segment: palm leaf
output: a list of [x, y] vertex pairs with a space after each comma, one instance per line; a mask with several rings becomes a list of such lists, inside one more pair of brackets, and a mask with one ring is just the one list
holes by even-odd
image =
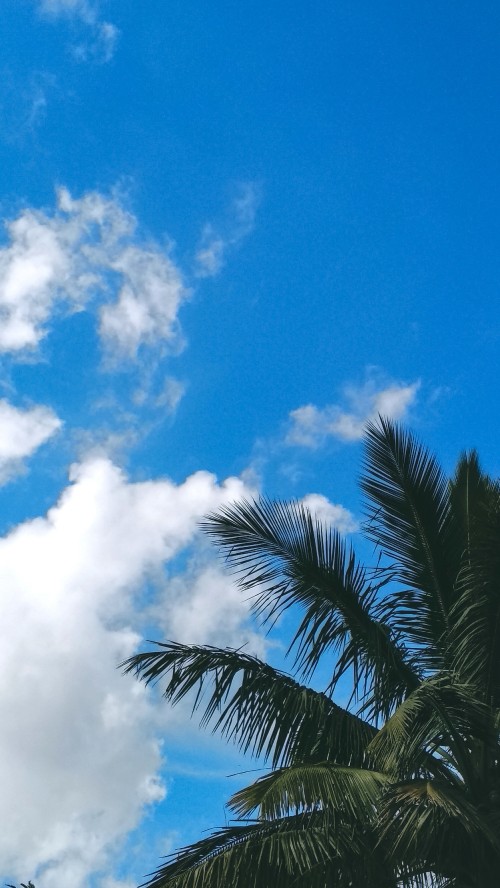
[[336, 765], [328, 762], [298, 764], [272, 772], [234, 794], [228, 804], [238, 817], [247, 817], [258, 809], [259, 819], [276, 819], [305, 811], [324, 810], [328, 809], [344, 815], [354, 822], [370, 823], [373, 819], [376, 804], [380, 797], [381, 789], [387, 785], [389, 778], [383, 773], [359, 768]]
[[156, 872], [146, 884], [148, 888], [218, 888], [229, 885], [233, 888], [259, 888], [271, 884], [277, 888], [325, 888], [328, 884], [341, 888], [369, 884], [375, 888], [397, 888], [393, 878], [388, 881], [387, 869], [380, 854], [376, 851], [372, 834], [367, 830], [354, 831], [351, 823], [345, 823], [324, 812], [315, 813], [227, 828], [181, 851]]
[[387, 627], [374, 618], [372, 611], [375, 598], [380, 588], [380, 582], [367, 580], [366, 574], [337, 532], [323, 526], [299, 503], [274, 502], [262, 499], [257, 502], [239, 502], [207, 517], [202, 527], [220, 545], [243, 590], [254, 590], [253, 606], [265, 623], [274, 620], [291, 605], [300, 604], [305, 611], [289, 648], [296, 651], [295, 665], [307, 679], [325, 653], [331, 651], [337, 660], [332, 679], [332, 688], [341, 676], [352, 668], [356, 691], [360, 696], [368, 686], [374, 691], [364, 705], [373, 717], [388, 713], [410, 691], [418, 685], [419, 677], [401, 646], [395, 641]]
[[463, 883], [459, 877], [457, 884], [494, 884], [488, 881], [483, 883], [476, 882], [478, 858], [487, 849], [488, 867], [493, 876], [491, 865], [498, 867], [500, 863], [500, 839], [498, 831], [498, 822], [491, 819], [470, 802], [457, 787], [437, 780], [414, 780], [408, 783], [394, 785], [388, 789], [379, 811], [379, 828], [380, 842], [393, 860], [400, 860], [411, 866], [419, 863], [429, 870], [444, 876], [463, 874]]
[[453, 587], [458, 559], [455, 540], [450, 531], [450, 509], [448, 481], [434, 457], [409, 433], [390, 421], [380, 418], [377, 424], [370, 423], [366, 429], [364, 470], [361, 480], [361, 487], [367, 499], [367, 535], [381, 548], [392, 563], [392, 579], [402, 587], [384, 600], [378, 611], [380, 617], [417, 649], [420, 660], [433, 669], [442, 666], [440, 640], [448, 627], [449, 611], [453, 598]]
[[158, 650], [138, 654], [121, 664], [127, 672], [133, 672], [148, 685], [166, 677], [165, 698], [175, 704], [189, 694], [194, 694], [193, 710], [202, 710], [202, 725], [208, 724], [236, 743], [243, 751], [270, 761], [273, 768], [297, 760], [333, 760], [343, 764], [362, 763], [366, 748], [376, 732], [368, 723], [338, 706], [327, 696], [302, 685], [284, 673], [243, 652], [204, 646], [187, 646], [171, 643], [156, 643]]
[[372, 761], [385, 772], [401, 777], [425, 773], [445, 777], [453, 785], [473, 785], [475, 778], [469, 746], [474, 739], [484, 743], [493, 743], [489, 711], [468, 686], [460, 686], [445, 675], [424, 681], [398, 708], [373, 739], [368, 749]]
[[[338, 533], [321, 525], [300, 503], [246, 502], [228, 506], [206, 519], [205, 530], [219, 543], [242, 588], [252, 594], [254, 612], [269, 626], [287, 610], [300, 615], [289, 649], [294, 677], [240, 651], [166, 643], [129, 659], [123, 666], [148, 684], [164, 680], [164, 697], [173, 703], [189, 699], [202, 722], [275, 769], [233, 795], [229, 805], [242, 821], [180, 851], [152, 875], [147, 888], [330, 888], [468, 888], [497, 885], [500, 862], [500, 486], [482, 472], [475, 454], [463, 455], [451, 482], [446, 479], [435, 459], [410, 435], [386, 419], [368, 427], [363, 489], [368, 501], [368, 535], [379, 547], [378, 566], [365, 571]], [[335, 704], [331, 698], [341, 675], [353, 679], [357, 715]], [[326, 653], [332, 664], [326, 694], [304, 686]]]
[[456, 600], [451, 613], [451, 625], [449, 641], [450, 666], [455, 669], [464, 681], [472, 682], [485, 700], [493, 698], [495, 707], [500, 705], [500, 486], [480, 470], [477, 455], [473, 453], [461, 457], [451, 487], [455, 515], [464, 541], [461, 567], [456, 581]]

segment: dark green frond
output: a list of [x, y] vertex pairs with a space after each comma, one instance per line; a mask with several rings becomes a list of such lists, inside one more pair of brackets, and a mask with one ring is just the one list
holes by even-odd
[[138, 654], [122, 664], [127, 672], [133, 672], [147, 684], [166, 678], [165, 698], [174, 704], [190, 693], [194, 694], [193, 709], [202, 711], [202, 724], [208, 724], [236, 743], [244, 751], [271, 761], [273, 767], [299, 760], [331, 760], [346, 764], [355, 764], [363, 761], [367, 745], [375, 735], [375, 729], [358, 717], [337, 706], [329, 697], [297, 683], [293, 678], [242, 652], [214, 648], [156, 643], [159, 650]]
[[500, 486], [481, 472], [476, 454], [462, 456], [451, 486], [455, 518], [460, 527], [463, 540], [463, 554], [456, 582], [456, 600], [452, 610], [448, 653], [452, 667], [459, 673], [463, 681], [473, 683], [486, 700], [493, 698], [495, 707], [500, 705]]
[[448, 481], [434, 457], [409, 433], [387, 419], [380, 418], [378, 422], [367, 427], [365, 442], [365, 456], [361, 487], [367, 499], [368, 509], [367, 535], [384, 551], [393, 564], [393, 580], [403, 588], [385, 600], [380, 611], [381, 617], [419, 648], [420, 660], [432, 669], [442, 667], [440, 640], [448, 628], [449, 610], [453, 600], [453, 587], [456, 573], [457, 555], [449, 530], [450, 513]]
[[272, 621], [291, 605], [298, 604], [304, 609], [304, 615], [290, 646], [296, 650], [296, 664], [306, 677], [311, 674], [324, 654], [330, 650], [337, 659], [331, 686], [352, 667], [357, 693], [362, 697], [366, 686], [373, 688], [366, 706], [371, 716], [386, 714], [418, 684], [419, 678], [402, 648], [392, 636], [390, 630], [374, 617], [372, 611], [379, 584], [367, 581], [366, 574], [337, 532], [323, 526], [299, 503], [274, 502], [263, 499], [256, 502], [238, 502], [209, 517], [202, 526], [223, 550], [243, 589], [254, 590], [254, 609], [267, 621]]
[[310, 814], [228, 828], [181, 851], [155, 873], [146, 888], [220, 888], [225, 885], [234, 888], [261, 888], [266, 885], [276, 888], [324, 888], [333, 884], [338, 888], [350, 888], [354, 885], [369, 885], [375, 888], [397, 888], [394, 878], [389, 874], [370, 832], [353, 829], [352, 824], [336, 820], [324, 812]]
[[426, 681], [401, 704], [393, 715], [380, 730], [369, 746], [369, 754], [377, 767], [396, 776], [416, 776], [423, 773], [445, 776], [451, 784], [473, 785], [475, 778], [469, 744], [474, 739], [486, 743], [493, 742], [488, 708], [474, 696], [471, 688], [453, 683], [446, 677], [438, 677]]
[[[287, 653], [293, 657], [294, 678], [241, 651], [167, 643], [129, 659], [123, 666], [146, 683], [164, 682], [164, 696], [171, 704], [189, 700], [203, 723], [276, 769], [235, 793], [229, 804], [240, 822], [174, 854], [151, 878], [147, 888], [435, 888], [493, 888], [500, 872], [500, 485], [482, 472], [476, 453], [462, 455], [453, 478], [448, 481], [435, 460], [412, 435], [382, 417], [367, 429], [363, 490], [368, 502], [368, 536], [377, 545], [376, 564], [364, 570], [339, 534], [317, 521], [302, 504], [263, 500], [233, 504], [208, 517], [203, 527], [221, 548], [242, 589], [251, 594], [254, 612], [269, 626], [286, 611], [298, 622]], [[332, 677], [324, 694], [304, 686], [320, 662]], [[345, 710], [331, 700], [340, 679], [343, 696], [347, 679], [354, 684]]]
[[475, 882], [483, 864], [490, 878], [497, 878], [500, 861], [500, 835], [498, 831], [498, 822], [481, 813], [464, 795], [457, 787], [436, 780], [412, 780], [389, 788], [380, 810], [380, 843], [386, 847], [386, 852], [395, 860], [405, 861], [407, 865], [419, 865], [444, 876], [458, 878], [457, 885], [493, 885], [494, 881]]

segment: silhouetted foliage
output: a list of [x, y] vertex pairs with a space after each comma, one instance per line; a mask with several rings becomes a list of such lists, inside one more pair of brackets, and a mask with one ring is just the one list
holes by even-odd
[[[203, 527], [222, 550], [242, 589], [252, 595], [253, 609], [269, 625], [285, 611], [299, 619], [288, 650], [293, 674], [286, 674], [241, 651], [167, 642], [129, 659], [124, 666], [148, 684], [166, 678], [164, 697], [174, 705], [191, 692], [203, 723], [219, 731], [245, 751], [269, 762], [270, 772], [234, 795], [228, 804], [237, 822], [172, 855], [148, 881], [149, 888], [358, 888], [490, 888], [498, 884], [500, 869], [500, 484], [483, 473], [475, 453], [463, 454], [452, 478], [447, 478], [433, 456], [409, 433], [384, 419], [367, 427], [362, 487], [366, 502], [366, 535], [380, 553], [373, 568], [363, 567], [340, 534], [316, 520], [300, 502], [237, 502], [208, 517]], [[319, 664], [330, 666], [330, 676], [323, 694], [306, 686]], [[339, 680], [352, 681], [352, 693], [347, 708], [334, 702]]]

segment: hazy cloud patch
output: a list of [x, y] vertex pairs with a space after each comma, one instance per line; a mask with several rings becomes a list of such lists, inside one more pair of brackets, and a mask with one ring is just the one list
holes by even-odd
[[114, 24], [102, 20], [100, 16], [100, 3], [89, 0], [37, 0], [37, 8], [41, 16], [49, 20], [65, 19], [82, 25], [86, 33], [85, 38], [70, 46], [71, 54], [76, 61], [84, 62], [93, 61], [99, 63], [106, 63], [110, 61], [114, 54], [119, 35], [119, 30]]
[[47, 72], [35, 71], [28, 74], [17, 74], [5, 68], [0, 74], [0, 140], [9, 145], [23, 144], [35, 140], [38, 129], [43, 123], [46, 117], [49, 100], [59, 89], [56, 78]]
[[234, 248], [246, 237], [250, 234], [254, 226], [256, 214], [260, 200], [260, 189], [254, 182], [240, 184], [236, 197], [232, 201], [225, 220], [218, 224], [208, 223], [203, 228], [195, 257], [195, 273], [198, 278], [217, 276], [225, 263], [227, 254], [230, 249]]

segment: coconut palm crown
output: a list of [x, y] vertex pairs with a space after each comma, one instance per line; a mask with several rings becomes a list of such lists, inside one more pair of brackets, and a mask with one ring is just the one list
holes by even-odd
[[[367, 427], [361, 486], [367, 506], [366, 535], [378, 551], [373, 568], [363, 567], [339, 533], [317, 521], [301, 503], [263, 500], [234, 503], [209, 516], [202, 526], [220, 547], [240, 586], [251, 595], [255, 613], [270, 625], [288, 608], [301, 615], [289, 648], [290, 675], [240, 650], [166, 643], [131, 658], [123, 665], [147, 683], [165, 680], [164, 696], [173, 705], [191, 691], [203, 722], [269, 766], [269, 771], [229, 799], [235, 823], [172, 855], [147, 881], [151, 888], [381, 888], [494, 888], [500, 879], [500, 485], [482, 472], [475, 452], [461, 455], [453, 478], [447, 478], [433, 456], [408, 432], [383, 418]], [[320, 663], [331, 672], [324, 693], [307, 686]], [[347, 708], [335, 701], [339, 680], [352, 680], [352, 694]]]

